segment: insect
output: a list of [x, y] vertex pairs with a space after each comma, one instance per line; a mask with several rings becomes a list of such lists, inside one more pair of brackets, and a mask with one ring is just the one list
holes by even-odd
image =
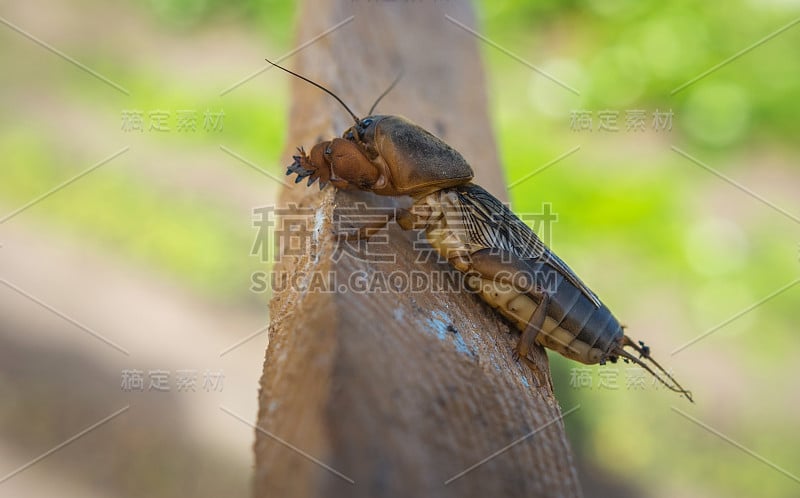
[[[474, 172], [461, 154], [425, 129], [400, 116], [372, 114], [379, 101], [394, 87], [399, 78], [379, 96], [365, 118], [360, 118], [333, 92], [306, 78], [267, 60], [273, 65], [321, 89], [337, 100], [356, 122], [339, 137], [313, 145], [308, 155], [301, 146], [286, 174], [296, 174], [296, 183], [306, 179], [308, 187], [318, 180], [321, 189], [330, 183], [337, 188], [367, 191], [386, 196], [410, 196], [414, 202], [410, 209], [399, 209], [395, 217], [402, 229], [423, 229], [428, 241], [454, 268], [464, 273], [466, 285], [517, 327], [522, 333], [512, 355], [534, 368], [528, 354], [535, 342], [583, 364], [604, 364], [622, 359], [641, 366], [668, 388], [693, 402], [692, 395], [651, 357], [650, 350], [642, 341], [636, 342], [624, 333], [623, 327], [610, 311], [578, 276], [541, 241], [534, 232], [500, 201], [481, 187], [471, 182]], [[665, 377], [661, 377], [650, 364]]]

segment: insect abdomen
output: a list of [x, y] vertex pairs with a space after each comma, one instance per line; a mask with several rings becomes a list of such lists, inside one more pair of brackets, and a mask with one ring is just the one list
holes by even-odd
[[[594, 364], [617, 359], [613, 352], [622, 340], [623, 332], [621, 326], [605, 305], [596, 303], [552, 266], [541, 259], [524, 259], [525, 272], [529, 277], [530, 285], [536, 285], [548, 292], [550, 299], [547, 318], [536, 340], [540, 345], [552, 349], [569, 358], [587, 364]], [[421, 203], [428, 206], [429, 216], [425, 222], [428, 241], [445, 258], [452, 261], [455, 256], [468, 256], [482, 248], [464, 228], [457, 206], [458, 198], [446, 191], [439, 191], [426, 197]], [[528, 326], [540, 300], [532, 290], [495, 279], [483, 278], [470, 273], [467, 278], [467, 286], [478, 293], [489, 304], [514, 323], [520, 331], [524, 331]], [[509, 265], [509, 274], [519, 270], [517, 266]]]
[[[623, 335], [621, 326], [605, 305], [597, 307], [572, 284], [559, 276], [559, 280], [556, 291], [550, 294], [550, 303], [546, 320], [536, 341], [543, 346], [556, 351], [569, 358], [587, 364], [595, 364], [610, 359], [617, 359], [610, 352], [616, 347]], [[519, 330], [524, 331], [539, 303], [530, 295], [508, 285], [470, 275], [467, 283], [469, 287], [478, 292], [483, 299], [516, 325]]]

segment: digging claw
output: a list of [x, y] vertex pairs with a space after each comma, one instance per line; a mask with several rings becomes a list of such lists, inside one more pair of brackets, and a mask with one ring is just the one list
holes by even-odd
[[296, 174], [297, 176], [294, 180], [295, 183], [299, 183], [307, 178], [307, 186], [311, 186], [315, 181], [320, 180], [319, 184], [321, 190], [327, 183], [329, 172], [323, 168], [319, 168], [314, 165], [302, 147], [298, 147], [299, 154], [293, 156], [293, 162], [287, 167], [286, 176]]

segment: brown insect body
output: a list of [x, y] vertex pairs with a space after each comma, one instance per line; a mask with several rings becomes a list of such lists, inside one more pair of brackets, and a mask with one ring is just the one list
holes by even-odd
[[[514, 351], [515, 356], [532, 366], [527, 356], [534, 342], [554, 350], [571, 359], [588, 364], [615, 362], [620, 357], [643, 367], [666, 386], [692, 400], [690, 392], [684, 389], [652, 358], [648, 347], [629, 338], [611, 312], [568, 266], [547, 248], [535, 233], [498, 200], [479, 186], [470, 183], [473, 176], [472, 168], [457, 151], [423, 128], [400, 116], [375, 115], [360, 119], [351, 112], [357, 123], [338, 138], [316, 144], [308, 155], [300, 148], [286, 174], [297, 174], [296, 183], [308, 177], [308, 185], [319, 179], [321, 189], [329, 182], [338, 188], [363, 190], [386, 196], [410, 196], [415, 200], [412, 209], [399, 211], [397, 222], [403, 229], [423, 229], [431, 245], [456, 269], [465, 273], [467, 285], [520, 329], [522, 335]], [[655, 366], [670, 382], [661, 378], [645, 361]], [[627, 351], [626, 346], [638, 353], [638, 357]]]
[[423, 128], [400, 116], [388, 116], [378, 115], [365, 118], [345, 132], [342, 137], [314, 145], [309, 156], [301, 149], [289, 171], [298, 174], [298, 180], [309, 176], [309, 185], [319, 177], [321, 189], [328, 181], [338, 188], [367, 190], [380, 195], [393, 196], [409, 195], [416, 196], [465, 183], [472, 179], [473, 171], [467, 162], [457, 151]]

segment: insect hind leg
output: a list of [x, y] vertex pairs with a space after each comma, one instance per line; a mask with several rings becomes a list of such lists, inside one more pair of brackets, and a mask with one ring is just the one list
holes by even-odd
[[522, 333], [517, 345], [514, 349], [514, 353], [515, 359], [520, 358], [526, 358], [530, 350], [533, 346], [535, 339], [542, 330], [546, 319], [550, 300], [548, 293], [543, 293], [541, 301], [534, 312], [526, 328]]
[[498, 251], [490, 249], [481, 249], [466, 257], [458, 256], [451, 259], [451, 264], [462, 272], [477, 274], [480, 278], [515, 287], [512, 276], [522, 274], [528, 275], [528, 288], [517, 288], [517, 294], [529, 296], [534, 302], [538, 302], [513, 352], [515, 360], [526, 358], [537, 337], [542, 331], [547, 318], [550, 299], [549, 294], [537, 286], [529, 268], [526, 263], [507, 251]]

